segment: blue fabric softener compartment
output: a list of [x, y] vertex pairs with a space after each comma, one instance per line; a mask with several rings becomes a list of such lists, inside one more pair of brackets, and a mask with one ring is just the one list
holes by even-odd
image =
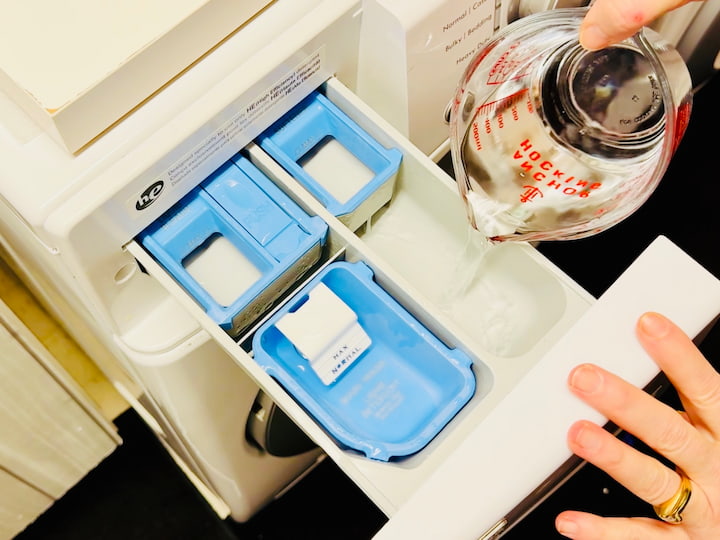
[[172, 276], [205, 310], [209, 317], [234, 337], [247, 327], [320, 258], [327, 233], [327, 224], [318, 217], [310, 217], [244, 156], [238, 155], [221, 167], [139, 235], [139, 241]]
[[428, 444], [473, 396], [476, 385], [469, 356], [456, 349], [449, 349], [373, 280], [373, 271], [364, 263], [335, 262], [327, 266], [256, 331], [253, 342], [254, 359], [290, 393], [340, 444], [363, 453], [370, 458], [383, 461], [415, 453]]
[[258, 144], [332, 213], [351, 229], [355, 230], [391, 199], [395, 180], [402, 156], [398, 149], [384, 147], [366, 132], [320, 92], [314, 91], [258, 137]]

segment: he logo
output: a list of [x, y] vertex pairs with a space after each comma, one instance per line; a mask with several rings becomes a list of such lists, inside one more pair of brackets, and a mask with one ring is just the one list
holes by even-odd
[[135, 207], [137, 211], [141, 211], [145, 209], [149, 206], [158, 198], [164, 187], [164, 182], [160, 180], [151, 185], [147, 188], [145, 190], [136, 201]]
[[530, 185], [522, 186], [526, 191], [521, 194], [520, 199], [521, 203], [531, 202], [536, 196], [543, 198], [543, 194], [541, 190], [536, 186]]

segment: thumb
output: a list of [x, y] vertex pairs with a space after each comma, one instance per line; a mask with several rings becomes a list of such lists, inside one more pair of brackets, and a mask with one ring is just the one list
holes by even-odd
[[668, 11], [681, 6], [690, 2], [692, 0], [596, 0], [588, 12], [580, 28], [580, 42], [583, 47], [590, 50], [597, 50], [618, 42], [631, 36], [641, 28]]

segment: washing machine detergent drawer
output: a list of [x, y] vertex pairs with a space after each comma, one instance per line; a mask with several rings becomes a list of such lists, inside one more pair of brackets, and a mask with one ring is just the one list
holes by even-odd
[[[645, 310], [662, 310], [694, 336], [720, 311], [720, 283], [666, 239], [659, 237], [600, 300], [592, 297], [529, 244], [499, 244], [479, 258], [469, 250], [469, 227], [453, 180], [337, 80], [329, 78], [262, 131], [205, 182], [126, 247], [144, 267], [246, 371], [272, 400], [391, 518], [377, 538], [474, 538], [499, 532], [525, 510], [517, 505], [548, 479], [561, 480], [571, 457], [564, 444], [566, 427], [579, 416], [605, 421], [568, 394], [564, 380], [580, 356], [612, 369], [635, 384], [646, 387], [658, 372], [633, 338], [634, 319]], [[287, 222], [301, 231], [285, 258], [266, 266], [267, 253], [257, 236], [248, 251], [249, 226], [238, 216], [246, 200], [272, 209], [264, 223], [262, 213], [254, 213], [255, 228], [272, 235]], [[250, 266], [253, 276], [225, 302], [232, 312], [219, 317], [206, 301], [206, 287], [240, 282], [241, 269]], [[263, 203], [243, 195], [249, 187], [223, 187], [214, 192], [211, 184], [239, 165], [253, 174], [243, 179], [263, 192]], [[187, 267], [204, 258], [213, 272], [204, 287]], [[488, 485], [501, 486], [510, 474], [513, 485], [490, 498], [480, 497]], [[207, 239], [227, 241], [228, 251], [214, 251]], [[262, 303], [241, 301], [249, 293], [267, 293]], [[224, 218], [206, 226], [208, 206]], [[183, 234], [193, 245], [174, 246]]]

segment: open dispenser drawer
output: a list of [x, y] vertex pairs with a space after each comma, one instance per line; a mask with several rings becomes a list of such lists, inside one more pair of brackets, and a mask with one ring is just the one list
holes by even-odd
[[[476, 463], [470, 479], [482, 479], [480, 470], [490, 468], [511, 479], [517, 463], [517, 455], [505, 449], [516, 446], [521, 434], [497, 437], [504, 430], [529, 429], [527, 418], [536, 423], [536, 413], [515, 407], [505, 399], [521, 390], [529, 406], [545, 392], [527, 375], [542, 373], [548, 355], [595, 303], [594, 299], [529, 244], [511, 243], [495, 246], [480, 259], [473, 255], [465, 212], [452, 179], [335, 79], [329, 79], [318, 91], [383, 148], [397, 152], [400, 159], [390, 185], [371, 205], [359, 205], [361, 217], [337, 211], [287, 165], [271, 155], [262, 136], [240, 150], [234, 161], [246, 161], [278, 188], [277, 198], [287, 197], [308, 219], [321, 221], [327, 228], [318, 251], [282, 279], [282, 286], [260, 304], [251, 321], [235, 333], [222, 328], [191, 292], [135, 239], [125, 247], [201, 326], [389, 517], [401, 513], [404, 521], [387, 538], [397, 538], [415, 505], [427, 512], [428, 493], [459, 456], [471, 462], [472, 446], [483, 447], [493, 462]], [[313, 346], [306, 335], [313, 330], [326, 330], [345, 316], [344, 332], [357, 323], [367, 334], [365, 341], [352, 334], [360, 354], [334, 378], [294, 386], [293, 370], [259, 363], [261, 355], [281, 357], [280, 348], [294, 357], [285, 368]], [[415, 415], [408, 421], [421, 432], [423, 422], [442, 421], [416, 445], [392, 446], [393, 424], [379, 430], [385, 439], [371, 447], [392, 450], [374, 454], [362, 445], [374, 423], [386, 423], [404, 402], [414, 403], [406, 382], [416, 380], [439, 404]], [[468, 538], [481, 536], [545, 479], [516, 482], [497, 497], [498, 504], [473, 522]], [[354, 286], [327, 276], [350, 268], [368, 288], [393, 305], [389, 312], [403, 321], [403, 331], [383, 330], [384, 311], [350, 291]], [[455, 362], [457, 357], [467, 358], [473, 389], [458, 403], [444, 385], [453, 376], [436, 362]], [[699, 331], [714, 315], [720, 302], [717, 280], [703, 277], [686, 286], [703, 287], [708, 305], [691, 318], [690, 330]], [[311, 300], [321, 308], [319, 312], [308, 308], [299, 330], [278, 337], [277, 322], [290, 312], [299, 313]], [[488, 489], [471, 480], [472, 485], [453, 486], [454, 493], [436, 492], [435, 498], [472, 504], [473, 493]], [[409, 339], [408, 330], [427, 338], [422, 345], [442, 352], [423, 373], [421, 345], [401, 347]], [[431, 530], [419, 526], [436, 517], [446, 531], [450, 514], [418, 516], [412, 538], [433, 538]], [[390, 347], [385, 365], [372, 358], [373, 347]], [[357, 395], [364, 398], [365, 409], [343, 410]], [[275, 345], [265, 346], [261, 336], [275, 331]], [[224, 260], [220, 250], [205, 265], [212, 267]], [[329, 390], [344, 381], [351, 381], [338, 396]], [[405, 415], [397, 423], [398, 438], [415, 436], [403, 434]], [[559, 452], [560, 464], [566, 459], [566, 450], [557, 450], [554, 440], [549, 451]], [[327, 166], [332, 171], [346, 171], [343, 161]], [[387, 380], [376, 375], [394, 361]], [[485, 425], [494, 438], [481, 442]], [[318, 293], [316, 298], [308, 292], [326, 289], [336, 294]], [[344, 422], [344, 413], [361, 422]], [[552, 401], [537, 410], [552, 410]], [[487, 505], [477, 504], [473, 514]], [[321, 151], [313, 159], [324, 159]], [[564, 384], [564, 377], [552, 384]]]
[[[593, 299], [528, 244], [506, 244], [489, 253], [481, 268], [473, 268], [467, 255], [468, 225], [454, 182], [435, 163], [410, 144], [338, 82], [332, 78], [322, 87], [323, 94], [384, 148], [395, 149], [402, 155], [391, 191], [384, 202], [353, 231], [263, 149], [252, 143], [240, 153], [287, 195], [307, 214], [328, 224], [323, 251], [315, 263], [315, 272], [338, 262], [361, 263], [372, 271], [374, 281], [449, 349], [457, 349], [470, 357], [476, 386], [473, 396], [429, 444], [415, 454], [385, 462], [370, 459], [357, 451], [342, 448], [275, 379], [269, 376], [253, 359], [252, 339], [256, 329], [275, 312], [269, 309], [255, 324], [233, 339], [138, 241], [127, 246], [149, 274], [155, 277], [248, 372], [261, 386], [387, 514], [392, 515], [460, 443], [471, 430], [589, 307]], [[296, 281], [284, 295], [299, 289], [314, 273], [297, 271]], [[458, 280], [470, 281], [459, 289]]]

